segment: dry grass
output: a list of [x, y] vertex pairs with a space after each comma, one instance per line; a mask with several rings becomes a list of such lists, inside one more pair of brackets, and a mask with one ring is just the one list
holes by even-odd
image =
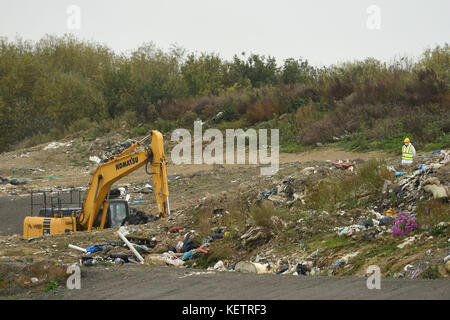
[[342, 208], [350, 209], [356, 206], [360, 202], [359, 198], [365, 195], [372, 194], [376, 194], [380, 192], [385, 180], [394, 180], [393, 174], [387, 170], [384, 161], [372, 159], [358, 166], [355, 174], [346, 171], [342, 172], [337, 172], [313, 186], [308, 190], [306, 202], [312, 209], [332, 211]]
[[313, 108], [312, 101], [311, 99], [308, 104], [297, 109], [296, 115], [296, 119], [297, 123], [301, 129], [305, 128], [307, 125], [311, 123], [316, 119], [317, 115], [317, 111]]
[[434, 235], [438, 235], [442, 233], [448, 233], [449, 231], [445, 231], [445, 226], [444, 228], [435, 226], [441, 222], [446, 222], [450, 221], [450, 204], [446, 203], [439, 199], [431, 199], [420, 203], [417, 208], [417, 220], [420, 226], [425, 228], [429, 228]]

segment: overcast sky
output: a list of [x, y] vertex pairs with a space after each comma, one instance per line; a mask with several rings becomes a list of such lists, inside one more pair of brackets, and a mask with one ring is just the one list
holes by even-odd
[[[128, 53], [145, 42], [152, 41], [158, 46], [166, 50], [172, 44], [178, 44], [189, 51], [202, 52], [214, 52], [227, 59], [242, 52], [264, 54], [276, 57], [279, 62], [288, 57], [305, 58], [315, 65], [327, 65], [339, 62], [372, 57], [387, 61], [399, 55], [418, 56], [427, 48], [450, 42], [450, 0], [430, 0], [426, 1], [410, 0], [317, 0], [313, 1], [293, 0], [268, 1], [264, 0], [59, 0], [0, 0], [0, 35], [12, 40], [18, 35], [27, 40], [38, 40], [46, 34], [61, 35], [68, 33], [76, 34], [80, 39], [97, 41], [110, 47], [118, 53]], [[72, 9], [71, 4], [79, 8], [79, 15]]]

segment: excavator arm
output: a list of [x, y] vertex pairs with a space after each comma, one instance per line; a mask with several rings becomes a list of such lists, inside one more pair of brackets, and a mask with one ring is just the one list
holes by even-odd
[[[74, 214], [70, 217], [64, 216], [56, 217], [25, 217], [24, 222], [24, 238], [29, 238], [43, 235], [44, 234], [56, 234], [73, 231], [82, 230], [92, 230], [94, 225], [104, 229], [109, 206], [109, 193], [112, 185], [121, 178], [131, 173], [141, 167], [145, 166], [147, 173], [152, 174], [154, 185], [154, 191], [156, 198], [159, 216], [165, 217], [170, 213], [168, 183], [167, 178], [166, 161], [164, 153], [164, 144], [162, 135], [159, 131], [153, 130], [150, 135], [135, 143], [118, 155], [112, 157], [106, 162], [98, 166], [91, 177], [87, 190], [84, 195], [83, 205], [80, 211]], [[100, 214], [100, 224], [97, 223]], [[100, 213], [100, 211], [103, 205], [103, 209]]]
[[[141, 167], [145, 166], [147, 173], [152, 174], [159, 215], [165, 217], [170, 213], [166, 163], [164, 152], [164, 144], [162, 135], [159, 131], [153, 130], [151, 134], [138, 142], [135, 143], [118, 155], [111, 158], [109, 161], [98, 166], [92, 176], [87, 190], [84, 197], [84, 201], [82, 210], [79, 215], [78, 220], [79, 224], [83, 230], [91, 230], [102, 206], [100, 229], [104, 228], [109, 205], [108, 196], [112, 185], [117, 181]], [[151, 172], [147, 171], [150, 164]]]

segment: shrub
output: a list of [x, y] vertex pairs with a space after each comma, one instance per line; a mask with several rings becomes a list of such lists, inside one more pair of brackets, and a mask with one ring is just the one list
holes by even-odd
[[407, 235], [414, 230], [418, 228], [418, 224], [416, 222], [416, 217], [414, 216], [410, 213], [406, 211], [405, 212], [401, 212], [397, 213], [392, 231], [393, 235], [396, 236], [403, 235]]
[[443, 230], [436, 226], [441, 222], [446, 221], [450, 221], [450, 206], [439, 199], [432, 199], [420, 202], [417, 207], [417, 218], [420, 225], [430, 229], [432, 233], [438, 234]]
[[273, 103], [271, 102], [256, 102], [256, 103], [249, 107], [249, 108], [246, 113], [246, 116], [249, 122], [252, 124], [273, 119], [273, 114], [274, 110]]
[[256, 205], [250, 208], [250, 217], [252, 218], [256, 225], [268, 230], [271, 230], [274, 226], [272, 222], [271, 218], [278, 215], [278, 212], [272, 207], [267, 204], [263, 204], [261, 205]]
[[198, 118], [197, 114], [192, 111], [186, 111], [188, 112], [184, 113], [178, 121], [178, 127], [183, 128], [192, 128], [194, 124], [194, 121]]
[[428, 279], [436, 279], [440, 278], [440, 275], [439, 270], [437, 265], [433, 265], [435, 266], [429, 266], [425, 269], [423, 274], [423, 278]]
[[366, 189], [370, 192], [380, 190], [383, 185], [385, 180], [393, 180], [395, 175], [388, 170], [387, 169], [383, 160], [372, 159], [367, 161], [360, 165], [357, 173], [359, 181], [360, 186]]
[[300, 128], [303, 128], [314, 121], [317, 115], [317, 113], [312, 104], [312, 103], [311, 99], [308, 104], [297, 109], [296, 116], [296, 121]]

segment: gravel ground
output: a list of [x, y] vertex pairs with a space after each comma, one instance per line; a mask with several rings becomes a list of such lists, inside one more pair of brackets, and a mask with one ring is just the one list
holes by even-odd
[[30, 297], [38, 299], [176, 299], [198, 300], [217, 299], [240, 299], [247, 300], [270, 299], [281, 300], [314, 299], [433, 299], [450, 300], [450, 290], [449, 281], [445, 279], [431, 280], [381, 279], [381, 289], [368, 290], [366, 284], [367, 278], [361, 277], [314, 277], [266, 274], [261, 275], [256, 274], [229, 272], [210, 272], [202, 270], [144, 266], [129, 266], [125, 265], [116, 269], [101, 267], [82, 268], [81, 290], [70, 290], [61, 288], [51, 292], [38, 294]]

